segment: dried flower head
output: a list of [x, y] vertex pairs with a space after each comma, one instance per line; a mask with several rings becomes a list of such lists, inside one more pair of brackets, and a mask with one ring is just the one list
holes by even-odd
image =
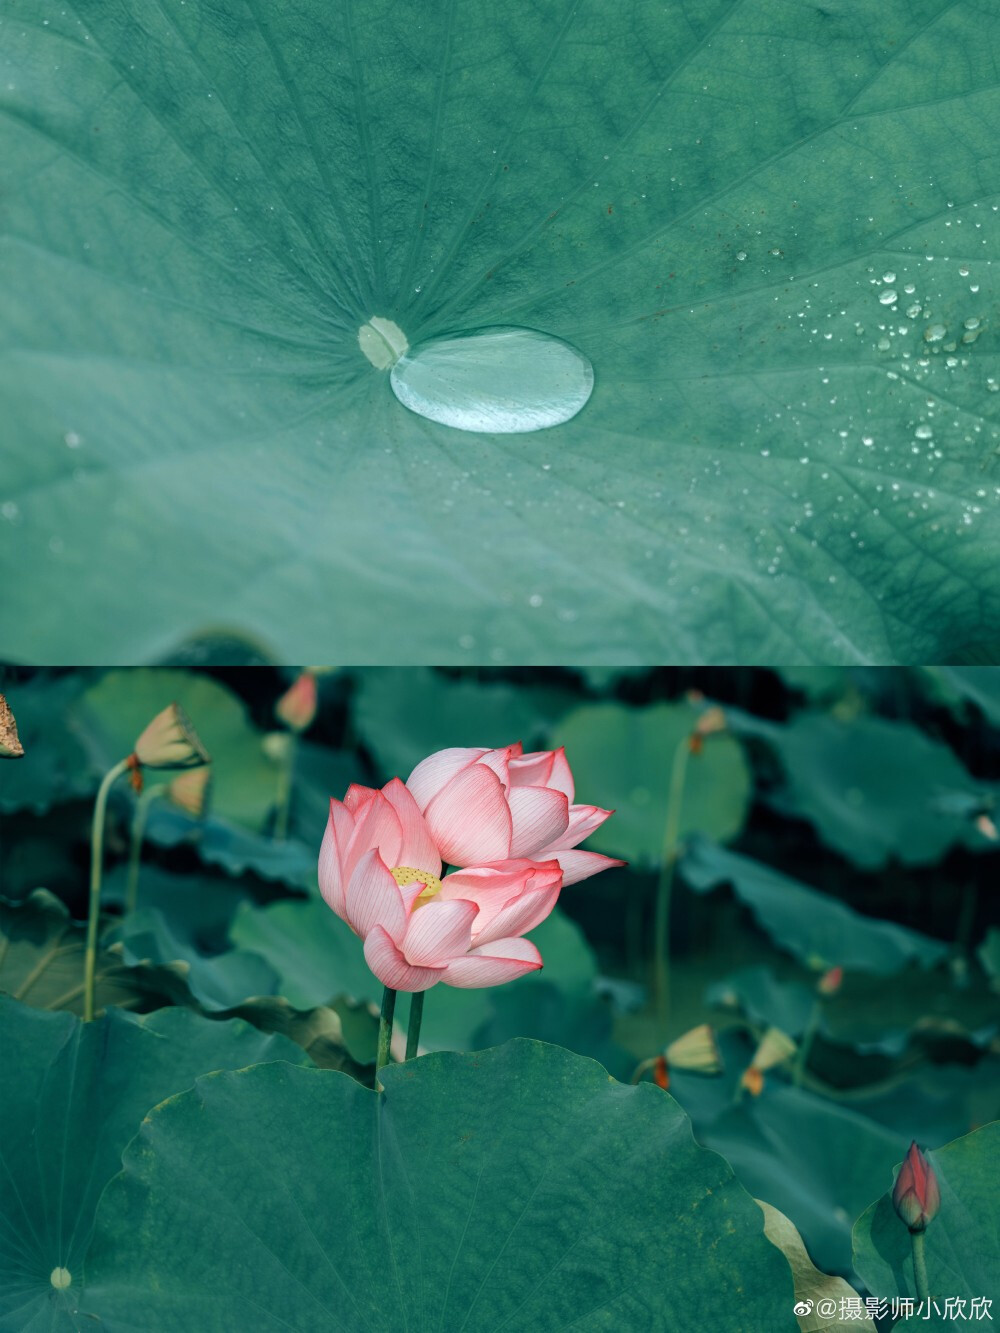
[[0, 758], [6, 758], [11, 759], [23, 757], [24, 751], [18, 736], [15, 718], [4, 696], [0, 693]]
[[722, 1071], [723, 1065], [713, 1029], [709, 1024], [702, 1024], [688, 1031], [667, 1046], [665, 1053], [667, 1063], [673, 1068], [710, 1074], [716, 1074]]
[[198, 819], [205, 813], [211, 781], [212, 769], [210, 764], [205, 764], [199, 767], [178, 773], [167, 785], [166, 793], [171, 801]]
[[174, 701], [149, 723], [136, 742], [134, 752], [136, 763], [142, 767], [157, 769], [184, 769], [198, 767], [210, 763], [210, 757], [184, 710]]

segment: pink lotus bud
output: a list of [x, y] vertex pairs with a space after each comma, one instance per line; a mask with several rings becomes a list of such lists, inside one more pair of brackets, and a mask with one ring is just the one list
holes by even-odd
[[198, 819], [205, 813], [212, 772], [211, 765], [206, 765], [180, 773], [167, 784], [167, 795], [171, 801]]
[[817, 983], [817, 990], [820, 995], [828, 997], [837, 993], [842, 985], [843, 975], [843, 969], [840, 965], [827, 970]]
[[210, 757], [183, 709], [174, 701], [149, 723], [136, 742], [134, 753], [135, 762], [142, 767], [157, 769], [182, 769], [198, 767], [210, 763]]
[[310, 670], [304, 670], [292, 685], [281, 697], [275, 706], [275, 716], [294, 732], [301, 733], [310, 726], [315, 717], [317, 709], [317, 684], [315, 674]]
[[18, 736], [14, 715], [10, 709], [4, 696], [0, 693], [0, 758], [7, 758], [11, 759], [23, 757], [24, 751]]
[[938, 1212], [940, 1205], [940, 1193], [935, 1171], [925, 1155], [914, 1140], [897, 1175], [892, 1195], [892, 1201], [897, 1213], [912, 1232], [922, 1232]]

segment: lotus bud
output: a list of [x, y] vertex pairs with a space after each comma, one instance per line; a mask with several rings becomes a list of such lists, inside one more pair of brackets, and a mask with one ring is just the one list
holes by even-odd
[[821, 996], [829, 997], [837, 993], [842, 985], [843, 975], [843, 969], [840, 965], [827, 970], [817, 983], [817, 991]]
[[975, 826], [981, 835], [991, 841], [996, 841], [1000, 838], [1000, 834], [993, 819], [987, 813], [983, 812], [978, 815], [975, 821]]
[[212, 772], [210, 764], [205, 764], [198, 768], [179, 773], [167, 785], [166, 793], [170, 800], [195, 818], [200, 818], [204, 815], [208, 798]]
[[292, 744], [292, 738], [288, 732], [278, 731], [265, 734], [261, 741], [261, 748], [267, 759], [276, 764], [283, 764], [287, 762]]
[[133, 759], [142, 767], [156, 769], [183, 769], [199, 767], [210, 763], [210, 757], [183, 709], [174, 701], [149, 723], [136, 742]]
[[897, 1175], [892, 1195], [893, 1207], [912, 1233], [923, 1232], [928, 1224], [936, 1215], [940, 1206], [940, 1191], [935, 1171], [925, 1155], [914, 1140]]
[[299, 733], [307, 729], [315, 718], [317, 707], [317, 684], [315, 674], [308, 669], [302, 672], [291, 686], [281, 697], [275, 706], [275, 714], [290, 730]]
[[14, 759], [24, 756], [24, 750], [18, 736], [15, 719], [4, 696], [0, 693], [0, 758]]
[[723, 1065], [713, 1030], [709, 1024], [703, 1024], [692, 1029], [667, 1046], [665, 1053], [666, 1062], [673, 1068], [710, 1074], [716, 1074], [722, 1071]]

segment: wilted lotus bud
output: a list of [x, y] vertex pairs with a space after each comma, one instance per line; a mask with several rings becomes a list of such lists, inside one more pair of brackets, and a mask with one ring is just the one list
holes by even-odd
[[317, 684], [315, 674], [307, 669], [301, 673], [289, 689], [281, 696], [275, 707], [275, 713], [279, 720], [296, 733], [300, 733], [310, 726], [315, 717], [317, 709]]
[[817, 983], [817, 990], [820, 995], [827, 997], [834, 995], [840, 989], [843, 978], [843, 969], [840, 965], [827, 970]]
[[135, 744], [134, 757], [139, 766], [156, 769], [184, 769], [198, 767], [210, 763], [210, 757], [187, 716], [179, 704], [173, 702], [150, 722]]
[[179, 773], [167, 785], [166, 793], [171, 801], [196, 818], [200, 818], [204, 814], [207, 802], [212, 772], [210, 764], [205, 764], [200, 767]]
[[767, 1070], [775, 1067], [791, 1057], [796, 1051], [796, 1044], [782, 1031], [774, 1026], [765, 1032], [749, 1066], [742, 1076], [742, 1085], [754, 1095], [759, 1095], [763, 1087], [763, 1073]]
[[897, 1213], [912, 1232], [922, 1232], [938, 1212], [940, 1205], [940, 1193], [935, 1171], [925, 1155], [914, 1141], [909, 1150], [897, 1176], [892, 1195], [892, 1201]]
[[24, 750], [19, 739], [14, 715], [10, 709], [4, 696], [0, 693], [0, 758], [14, 759], [24, 756]]
[[713, 1030], [709, 1024], [703, 1024], [692, 1029], [667, 1046], [665, 1053], [666, 1060], [671, 1068], [713, 1074], [721, 1072], [723, 1065]]

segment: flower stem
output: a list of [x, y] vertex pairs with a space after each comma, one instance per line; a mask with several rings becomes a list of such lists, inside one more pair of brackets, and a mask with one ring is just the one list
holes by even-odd
[[282, 842], [287, 838], [289, 823], [295, 757], [296, 739], [294, 732], [289, 732], [286, 752], [279, 769], [277, 790], [276, 809], [273, 831], [273, 840]]
[[792, 1070], [792, 1084], [797, 1087], [802, 1085], [808, 1058], [812, 1045], [820, 1024], [823, 1008], [821, 1000], [817, 998], [814, 1002], [807, 1024], [801, 1037]]
[[930, 1298], [924, 1246], [925, 1231], [910, 1231], [915, 1285], [917, 1297], [921, 1304], [929, 1302]]
[[422, 1019], [425, 992], [421, 991], [412, 993], [409, 1016], [405, 1057], [407, 1061], [416, 1057], [419, 1043], [419, 1037]]
[[397, 993], [395, 989], [386, 986], [383, 993], [376, 1061], [376, 1086], [380, 1088], [377, 1076], [378, 1072], [389, 1062], [394, 1012]]
[[99, 919], [105, 814], [108, 795], [113, 782], [129, 768], [129, 759], [125, 758], [114, 766], [105, 776], [98, 790], [94, 806], [91, 847], [91, 871], [84, 979], [84, 1021], [92, 1021], [94, 1014], [94, 978], [96, 966], [96, 950]]
[[160, 787], [151, 787], [144, 790], [137, 799], [132, 822], [130, 852], [125, 899], [125, 911], [128, 915], [136, 910], [142, 845], [149, 811], [152, 801], [160, 794]]
[[673, 758], [657, 894], [654, 927], [654, 990], [657, 1015], [661, 1025], [665, 1027], [669, 1012], [669, 923], [672, 888], [679, 847], [680, 822], [688, 761], [691, 751], [691, 737], [685, 736], [677, 746]]

